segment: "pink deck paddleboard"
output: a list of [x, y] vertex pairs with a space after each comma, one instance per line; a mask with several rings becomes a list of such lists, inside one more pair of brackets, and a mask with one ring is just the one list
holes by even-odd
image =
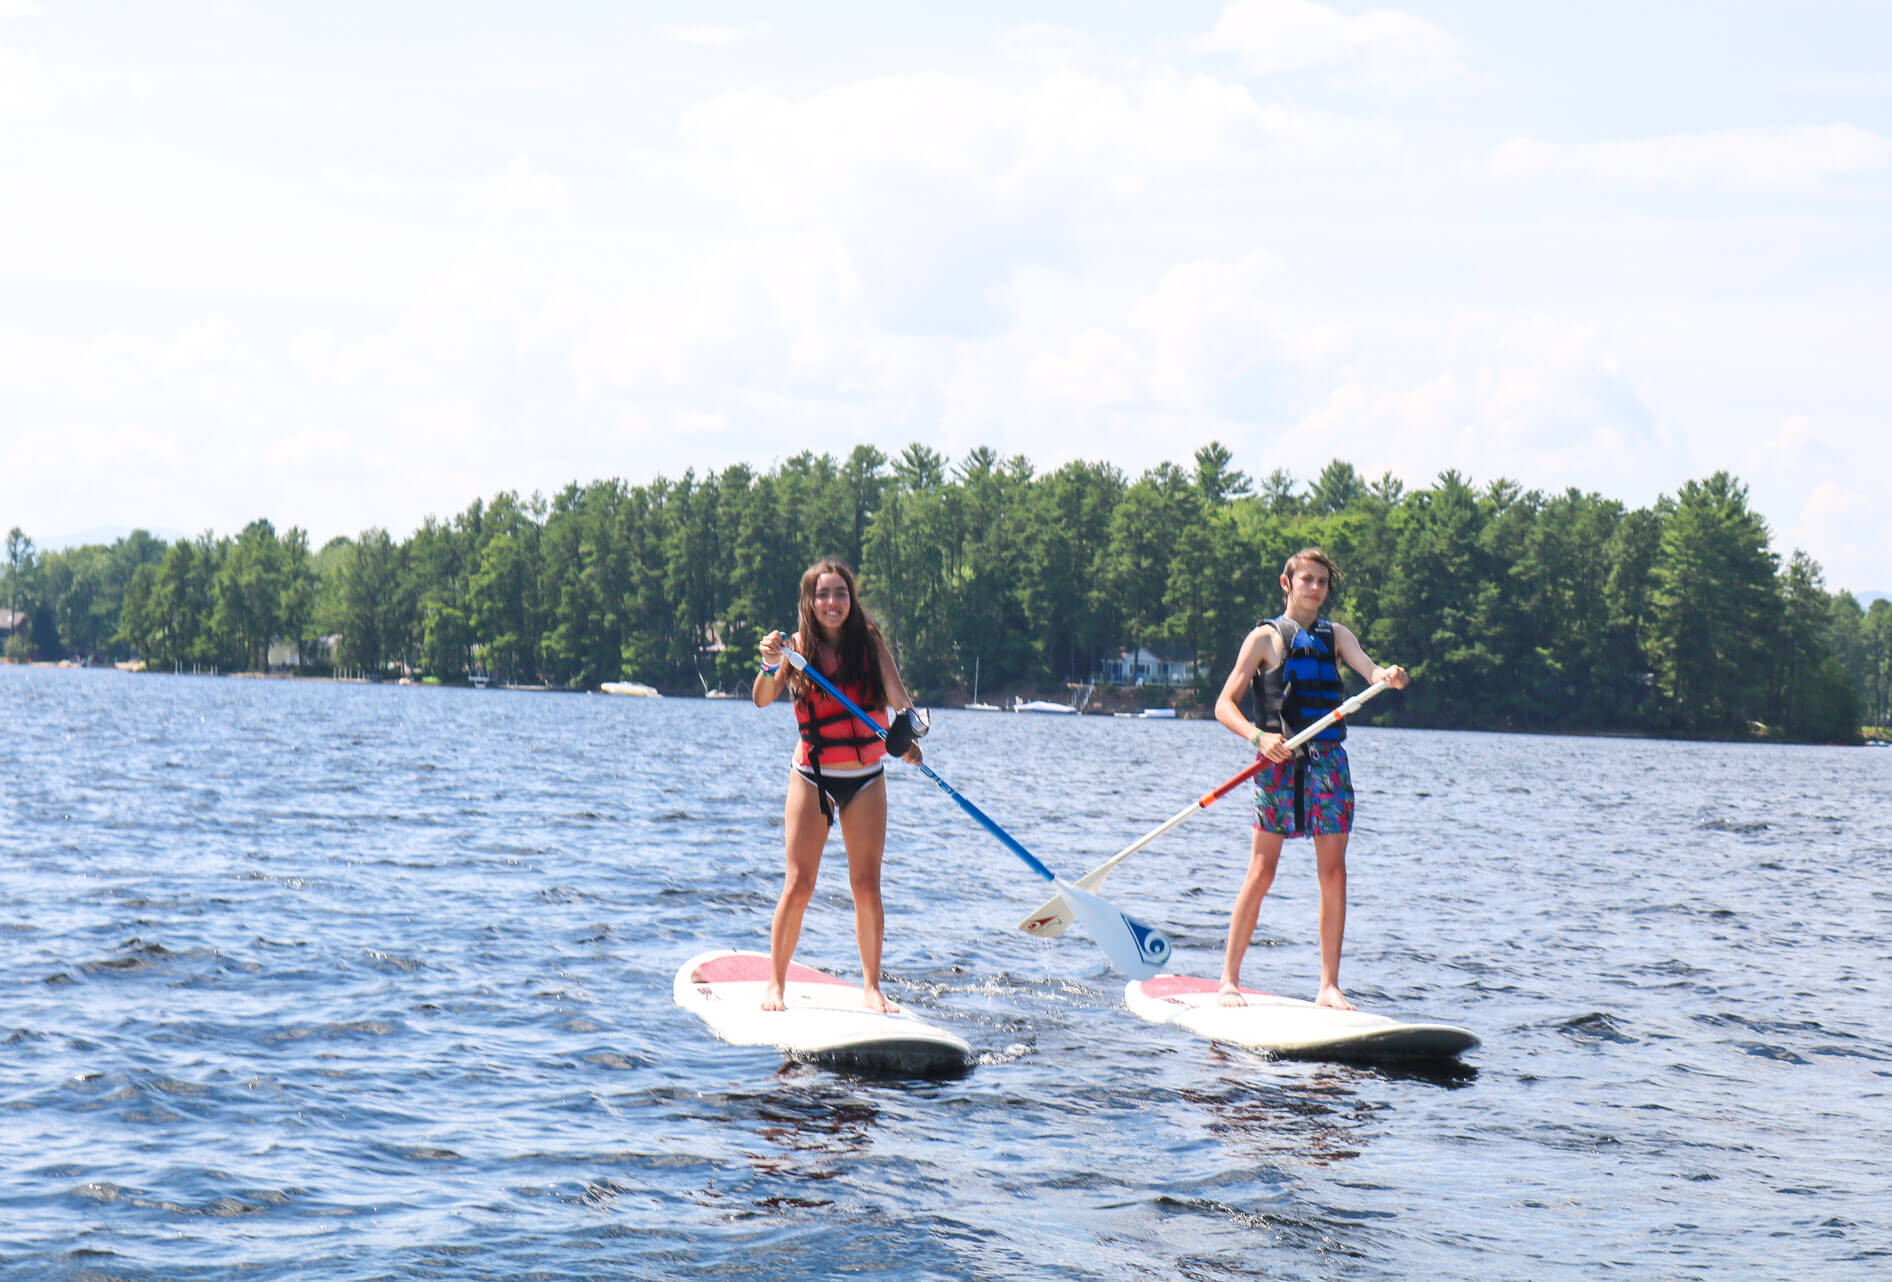
[[1244, 988], [1245, 1007], [1221, 1007], [1217, 981], [1189, 976], [1162, 975], [1126, 985], [1125, 1000], [1133, 1012], [1152, 1022], [1173, 1024], [1212, 1041], [1235, 1045], [1277, 1057], [1368, 1062], [1433, 1061], [1451, 1059], [1479, 1044], [1476, 1036], [1464, 1028], [1436, 1023], [1409, 1023], [1362, 1011], [1343, 1011]]
[[735, 1045], [774, 1047], [789, 1058], [874, 1072], [926, 1075], [963, 1072], [972, 1064], [972, 1049], [963, 1039], [906, 1011], [889, 1014], [866, 1010], [861, 987], [812, 967], [791, 962], [784, 990], [784, 1011], [763, 1011], [760, 1002], [769, 972], [769, 958], [764, 954], [718, 950], [695, 956], [678, 971], [674, 986], [675, 1002], [703, 1019], [720, 1039]]

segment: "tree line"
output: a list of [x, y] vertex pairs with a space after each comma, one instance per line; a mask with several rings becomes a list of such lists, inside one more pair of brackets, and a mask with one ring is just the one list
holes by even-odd
[[1370, 653], [1412, 669], [1416, 683], [1384, 718], [1425, 726], [1744, 736], [1758, 723], [1790, 738], [1856, 740], [1860, 726], [1892, 723], [1892, 603], [1827, 590], [1819, 564], [1799, 550], [1782, 561], [1740, 481], [1721, 471], [1639, 510], [1576, 488], [1551, 495], [1502, 478], [1480, 486], [1453, 470], [1412, 491], [1389, 474], [1371, 481], [1340, 459], [1304, 483], [1282, 469], [1252, 480], [1219, 443], [1131, 478], [1108, 462], [1071, 462], [1049, 473], [982, 447], [956, 462], [918, 443], [892, 457], [864, 444], [843, 459], [804, 452], [763, 472], [742, 464], [634, 486], [617, 479], [569, 485], [549, 499], [505, 492], [398, 539], [376, 527], [312, 550], [304, 531], [257, 520], [235, 535], [161, 541], [141, 531], [111, 544], [40, 553], [19, 529], [9, 534], [0, 601], [24, 619], [7, 643], [9, 657], [142, 656], [153, 668], [263, 669], [274, 641], [349, 669], [459, 681], [478, 671], [502, 680], [584, 689], [627, 676], [673, 691], [745, 684], [762, 633], [793, 625], [799, 572], [816, 557], [838, 554], [859, 569], [864, 593], [894, 641], [910, 685], [936, 700], [980, 675], [988, 689], [1095, 679], [1104, 663], [1141, 646], [1197, 665], [1182, 702], [1211, 700], [1249, 627], [1280, 611], [1280, 563], [1301, 545], [1323, 545], [1343, 570], [1329, 613], [1356, 629]]

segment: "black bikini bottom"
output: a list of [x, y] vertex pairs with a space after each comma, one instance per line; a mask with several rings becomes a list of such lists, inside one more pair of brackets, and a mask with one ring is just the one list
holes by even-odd
[[796, 766], [796, 773], [816, 787], [822, 813], [831, 827], [838, 811], [843, 810], [864, 787], [883, 777], [884, 767], [865, 774], [838, 777], [824, 773], [818, 776], [810, 767]]

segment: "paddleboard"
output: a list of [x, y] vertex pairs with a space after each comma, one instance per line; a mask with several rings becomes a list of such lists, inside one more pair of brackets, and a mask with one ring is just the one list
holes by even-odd
[[1369, 1012], [1334, 1010], [1311, 1002], [1243, 989], [1246, 1007], [1221, 1007], [1218, 982], [1209, 979], [1161, 974], [1149, 980], [1129, 982], [1124, 994], [1131, 1011], [1152, 1022], [1176, 1025], [1212, 1041], [1240, 1046], [1277, 1057], [1362, 1062], [1434, 1061], [1452, 1058], [1478, 1045], [1478, 1038], [1466, 1029], [1443, 1024], [1407, 1023]]
[[769, 974], [769, 957], [759, 953], [719, 950], [704, 953], [685, 963], [676, 976], [674, 993], [677, 1004], [702, 1018], [719, 1038], [734, 1045], [773, 1047], [792, 1059], [865, 1071], [931, 1076], [965, 1072], [973, 1061], [972, 1049], [963, 1039], [910, 1013], [879, 1013], [864, 1008], [862, 988], [815, 968], [791, 962], [784, 989], [785, 1010], [764, 1012], [759, 1005]]

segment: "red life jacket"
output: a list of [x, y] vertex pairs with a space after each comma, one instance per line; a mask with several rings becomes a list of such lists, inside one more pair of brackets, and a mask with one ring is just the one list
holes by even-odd
[[[873, 764], [885, 757], [885, 744], [838, 701], [811, 681], [807, 692], [794, 702], [801, 740], [795, 759], [796, 764], [815, 767], [853, 767]], [[869, 708], [865, 682], [838, 679], [822, 665], [821, 670], [850, 699], [865, 710], [884, 728], [891, 723], [885, 708]]]

